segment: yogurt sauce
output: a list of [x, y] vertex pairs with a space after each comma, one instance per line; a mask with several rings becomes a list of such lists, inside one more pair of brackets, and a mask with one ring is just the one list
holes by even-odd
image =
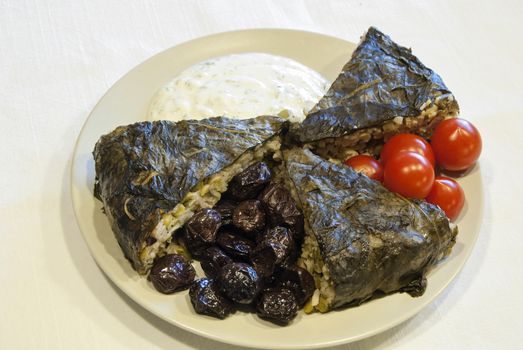
[[307, 111], [315, 105], [328, 89], [330, 83], [317, 72], [291, 59], [263, 53], [246, 53], [229, 55], [208, 60], [191, 66], [159, 90], [153, 98], [149, 107], [148, 120], [165, 120], [198, 119], [224, 115], [241, 119], [255, 117], [261, 115], [279, 115], [292, 121], [302, 121]]

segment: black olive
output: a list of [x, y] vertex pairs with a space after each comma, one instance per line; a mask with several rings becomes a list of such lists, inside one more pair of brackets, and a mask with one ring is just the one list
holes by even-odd
[[267, 229], [261, 237], [258, 246], [273, 246], [276, 253], [277, 260], [277, 264], [281, 263], [290, 253], [294, 247], [294, 243], [293, 238], [290, 232], [287, 228], [281, 226], [277, 226], [272, 228]]
[[211, 316], [223, 319], [235, 311], [232, 302], [220, 294], [214, 279], [203, 278], [196, 281], [191, 287], [189, 291], [190, 300], [194, 308], [197, 313]]
[[149, 274], [148, 278], [159, 292], [166, 294], [170, 294], [188, 287], [193, 281], [195, 277], [195, 270], [191, 263], [182, 256], [177, 254], [169, 254], [157, 259], [156, 260]]
[[250, 257], [252, 265], [256, 270], [260, 276], [267, 280], [267, 279], [271, 277], [275, 270], [276, 264], [276, 255], [274, 250], [271, 246], [267, 248], [257, 248], [252, 252]]
[[231, 263], [226, 265], [221, 269], [217, 279], [220, 289], [227, 297], [236, 302], [243, 304], [250, 304], [256, 297], [261, 287], [261, 281], [255, 269], [250, 265], [243, 263]]
[[256, 197], [257, 195], [270, 180], [271, 178], [271, 172], [267, 164], [260, 162], [252, 165], [234, 177], [231, 181], [229, 187], [231, 196], [235, 199], [239, 201]]
[[191, 219], [185, 224], [185, 244], [190, 253], [196, 256], [200, 255], [201, 251], [215, 242], [218, 229], [221, 225], [221, 217], [219, 213], [212, 209], [202, 209], [193, 215]]
[[213, 209], [217, 211], [220, 214], [222, 222], [222, 225], [227, 225], [232, 224], [232, 218], [234, 210], [238, 204], [234, 202], [226, 199], [220, 201], [215, 205]]
[[206, 249], [202, 252], [201, 259], [201, 266], [203, 270], [208, 277], [215, 278], [219, 272], [221, 268], [229, 263], [234, 261], [228, 256], [219, 248], [214, 246]]
[[309, 298], [311, 298], [315, 290], [315, 284], [313, 276], [306, 270], [302, 268], [297, 266], [293, 266], [293, 267], [285, 269], [280, 275], [278, 279], [278, 285], [288, 289], [292, 291], [296, 298], [298, 305], [301, 307], [306, 303]]
[[259, 231], [263, 229], [265, 225], [265, 212], [263, 209], [262, 203], [256, 199], [251, 199], [242, 202], [238, 204], [234, 211], [232, 215], [232, 222], [234, 226], [245, 232], [250, 232]]
[[295, 266], [299, 256], [299, 251], [297, 250], [295, 245], [294, 244], [294, 248], [290, 253], [283, 261], [278, 267], [282, 269], [287, 269], [291, 268]]
[[273, 274], [275, 266], [281, 265], [291, 253], [294, 248], [294, 243], [288, 229], [284, 227], [279, 226], [266, 230], [259, 242], [251, 254], [251, 260], [256, 270], [264, 277], [268, 277]]
[[243, 231], [248, 233], [262, 230], [265, 225], [265, 213], [262, 204], [259, 200], [247, 200], [238, 204], [233, 213], [233, 225]]
[[289, 191], [281, 184], [273, 182], [266, 187], [260, 195], [259, 198], [265, 206], [268, 218], [272, 226], [284, 225], [290, 228], [294, 235], [294, 239], [299, 242], [303, 233], [303, 215], [296, 205]]
[[229, 230], [224, 230], [218, 234], [217, 243], [226, 253], [235, 258], [238, 258], [243, 260], [247, 260], [250, 254], [254, 247], [254, 243], [246, 238], [242, 237], [235, 233]]
[[283, 288], [275, 288], [273, 289], [268, 289], [263, 292], [258, 300], [256, 305], [257, 315], [262, 318], [280, 324], [287, 324], [297, 316], [298, 306], [295, 296], [290, 290]]

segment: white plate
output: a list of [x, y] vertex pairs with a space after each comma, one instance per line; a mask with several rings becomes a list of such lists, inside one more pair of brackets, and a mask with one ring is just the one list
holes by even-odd
[[460, 232], [457, 243], [448, 259], [429, 274], [427, 291], [422, 297], [412, 298], [406, 294], [397, 294], [367, 303], [359, 307], [323, 314], [299, 315], [292, 324], [286, 327], [279, 327], [264, 321], [251, 314], [237, 313], [223, 321], [195, 314], [191, 306], [186, 292], [165, 296], [155, 291], [144, 278], [137, 275], [125, 259], [112, 233], [106, 217], [101, 212], [101, 205], [93, 196], [94, 165], [91, 154], [95, 143], [101, 135], [110, 131], [117, 126], [143, 120], [150, 100], [155, 91], [184, 69], [197, 62], [218, 56], [242, 52], [265, 52], [290, 57], [316, 70], [332, 81], [355, 48], [355, 44], [336, 38], [309, 32], [273, 29], [262, 29], [230, 32], [197, 39], [177, 46], [155, 56], [135, 68], [117, 82], [101, 99], [87, 120], [78, 138], [72, 166], [72, 195], [77, 221], [92, 254], [99, 266], [115, 284], [134, 300], [148, 310], [172, 324], [202, 336], [228, 343], [251, 347], [280, 349], [325, 347], [357, 340], [383, 331], [411, 317], [432, 301], [444, 289], [460, 270], [471, 252], [479, 232], [479, 219], [482, 215], [483, 201], [483, 191], [479, 166], [460, 181], [468, 198], [466, 207], [459, 222]]

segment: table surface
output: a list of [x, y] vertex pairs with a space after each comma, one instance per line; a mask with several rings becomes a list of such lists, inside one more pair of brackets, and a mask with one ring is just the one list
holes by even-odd
[[2, 251], [0, 255], [0, 349], [240, 349], [192, 335], [161, 320], [143, 309], [127, 297], [104, 276], [91, 257], [74, 219], [69, 190], [69, 170], [74, 143], [89, 112], [104, 93], [119, 77], [152, 55], [187, 40], [219, 32], [251, 28], [289, 28], [320, 32], [356, 42], [368, 26], [375, 25], [401, 43], [410, 45], [426, 64], [440, 73], [459, 100], [463, 117], [473, 121], [482, 132], [484, 143], [481, 165], [486, 203], [479, 239], [470, 259], [460, 274], [434, 302], [412, 319], [381, 334], [337, 349], [512, 348], [523, 347], [523, 304], [520, 299], [523, 286], [522, 226], [521, 201], [523, 186], [519, 174], [523, 169], [523, 139], [517, 126], [523, 114], [523, 45], [521, 40], [523, 5], [522, 1], [260, 1], [117, 1], [113, 0], [45, 1], [0, 1], [0, 141], [0, 244]]

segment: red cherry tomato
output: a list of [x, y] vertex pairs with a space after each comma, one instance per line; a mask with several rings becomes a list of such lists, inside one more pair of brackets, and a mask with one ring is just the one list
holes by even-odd
[[345, 164], [352, 168], [356, 171], [364, 174], [370, 178], [379, 181], [383, 181], [383, 168], [381, 164], [375, 159], [371, 156], [362, 154], [349, 158], [345, 162]]
[[464, 191], [456, 181], [447, 177], [439, 176], [435, 178], [434, 184], [429, 194], [426, 198], [427, 202], [437, 205], [446, 213], [450, 220], [454, 221], [459, 215], [464, 205], [465, 199]]
[[452, 118], [443, 121], [437, 126], [432, 136], [431, 143], [438, 165], [447, 170], [454, 171], [460, 171], [465, 170], [474, 164], [479, 157], [482, 147], [482, 141], [479, 131], [469, 122], [463, 119], [457, 118]]
[[422, 199], [428, 195], [433, 185], [435, 175], [434, 169], [429, 161], [418, 153], [408, 152], [401, 152], [390, 158], [384, 168], [384, 183], [385, 187], [406, 197]]
[[385, 143], [380, 155], [380, 159], [383, 165], [385, 165], [391, 157], [400, 152], [409, 151], [417, 153], [427, 158], [427, 159], [435, 169], [435, 159], [433, 151], [430, 145], [421, 137], [414, 134], [402, 133], [394, 136]]

